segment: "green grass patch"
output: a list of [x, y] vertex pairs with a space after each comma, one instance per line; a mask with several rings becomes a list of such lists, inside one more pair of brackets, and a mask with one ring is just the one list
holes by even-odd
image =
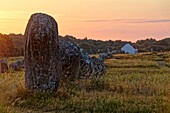
[[[169, 54], [165, 55], [161, 53], [145, 53], [147, 54], [129, 55], [121, 55], [122, 58], [116, 59], [111, 59], [104, 61], [107, 67], [107, 71], [103, 77], [99, 78], [87, 79], [83, 79], [72, 81], [68, 79], [62, 79], [61, 81], [59, 90], [53, 94], [27, 92], [24, 87], [24, 74], [23, 70], [16, 72], [8, 72], [0, 75], [0, 92], [4, 92], [0, 94], [0, 112], [5, 113], [9, 113], [32, 112], [37, 113], [41, 112], [70, 113], [107, 113], [105, 112], [112, 113], [169, 113], [170, 109], [170, 91], [170, 77], [169, 58]], [[166, 66], [162, 67], [154, 60], [158, 58], [164, 59]], [[15, 58], [10, 58], [9, 61], [15, 61]], [[141, 55], [143, 57], [138, 57]]]

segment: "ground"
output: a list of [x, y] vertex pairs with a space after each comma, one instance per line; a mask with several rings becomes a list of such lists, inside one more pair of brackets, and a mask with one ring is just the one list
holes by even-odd
[[[49, 94], [37, 94], [30, 92], [25, 91], [24, 86], [24, 71], [10, 71], [6, 73], [0, 75], [0, 113], [26, 113], [24, 112], [33, 113], [40, 113], [44, 112], [53, 113], [59, 112], [60, 113], [69, 113], [67, 112], [84, 113], [94, 112], [101, 113], [105, 112], [118, 113], [169, 113], [170, 111], [170, 99], [169, 101], [170, 93], [170, 53], [142, 53], [135, 55], [130, 55], [122, 54], [114, 55], [115, 59], [107, 59], [105, 62], [107, 68], [107, 72], [101, 78], [85, 79], [70, 81], [66, 79], [62, 79], [59, 90], [53, 95]], [[16, 58], [8, 58], [9, 62], [13, 61], [17, 59], [21, 59], [24, 57], [18, 57]]]

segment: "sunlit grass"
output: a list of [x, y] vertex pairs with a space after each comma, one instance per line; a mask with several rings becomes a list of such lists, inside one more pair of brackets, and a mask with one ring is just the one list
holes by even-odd
[[[59, 90], [53, 94], [48, 94], [34, 93], [25, 91], [24, 86], [24, 71], [12, 72], [10, 71], [6, 73], [0, 75], [0, 92], [4, 92], [0, 94], [0, 111], [5, 113], [9, 113], [18, 112], [16, 113], [25, 112], [57, 112], [62, 113], [73, 112], [77, 113], [92, 112], [102, 113], [108, 112], [123, 113], [169, 113], [170, 101], [169, 102], [170, 94], [170, 70], [169, 66], [162, 67], [154, 60], [150, 60], [153, 54], [147, 54], [147, 59], [143, 60], [144, 55], [141, 59], [136, 57], [136, 55], [131, 55], [132, 59], [127, 55], [120, 55], [123, 57], [120, 59], [112, 59], [106, 60], [107, 71], [104, 76], [100, 78], [90, 79], [83, 79], [79, 80], [71, 81], [67, 79], [62, 79]], [[9, 62], [15, 60], [15, 58], [9, 58]], [[165, 57], [162, 59], [169, 59], [169, 55]], [[163, 55], [158, 55], [159, 57]]]
[[107, 67], [114, 68], [139, 68], [154, 67], [159, 67], [159, 64], [153, 61], [144, 60], [136, 59], [137, 60], [129, 59], [120, 60], [114, 59], [108, 59], [110, 60], [106, 60], [105, 63], [107, 66]]
[[25, 58], [22, 56], [18, 57], [9, 57], [7, 58], [8, 60], [9, 65], [12, 61], [13, 62], [20, 60], [23, 60]]

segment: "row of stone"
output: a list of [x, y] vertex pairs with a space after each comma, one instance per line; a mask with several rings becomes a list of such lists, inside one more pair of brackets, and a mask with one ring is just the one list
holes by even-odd
[[60, 82], [61, 76], [73, 79], [80, 78], [84, 78], [97, 76], [101, 76], [105, 71], [104, 59], [93, 57], [91, 58], [83, 49], [79, 48], [76, 44], [59, 40], [58, 35], [58, 27], [56, 22], [54, 18], [48, 15], [40, 13], [36, 13], [31, 16], [28, 23], [25, 31], [25, 35], [24, 35], [26, 39], [25, 46], [25, 53], [24, 57], [25, 65], [25, 81], [26, 89], [35, 91], [46, 92], [56, 91], [58, 89]]
[[1, 61], [0, 59], [0, 73], [4, 73], [8, 71], [10, 68], [10, 70], [19, 71], [24, 68], [24, 60], [19, 60], [15, 62], [10, 63], [8, 67], [8, 63], [6, 59], [2, 59]]
[[59, 41], [61, 58], [62, 64], [62, 75], [65, 76], [72, 78], [80, 78], [95, 77], [100, 76], [104, 73], [106, 69], [104, 64], [104, 60], [100, 58], [92, 57], [91, 58], [87, 52], [86, 52], [81, 48], [77, 46], [78, 45], [70, 42], [66, 42], [61, 39]]
[[[92, 58], [90, 57], [89, 57], [88, 53], [83, 50], [83, 49], [78, 47], [77, 44], [72, 43], [70, 42], [66, 42], [61, 39], [59, 41], [60, 46], [59, 50], [60, 49], [62, 65], [62, 70], [63, 68], [62, 75], [64, 76], [76, 78], [80, 78], [98, 76], [102, 75], [105, 71], [104, 59], [108, 58], [108, 56], [106, 53], [102, 54], [100, 54], [99, 58], [97, 58], [93, 56]], [[9, 65], [9, 69], [13, 70], [18, 71], [24, 68], [24, 60], [18, 60], [18, 61], [10, 63]], [[8, 71], [8, 64], [7, 60], [3, 59], [4, 60], [0, 60], [1, 70], [0, 72], [3, 73], [7, 71]], [[71, 73], [72, 72], [74, 73]]]
[[105, 53], [101, 53], [99, 54], [99, 58], [104, 59], [102, 60], [114, 58], [113, 54], [109, 52]]

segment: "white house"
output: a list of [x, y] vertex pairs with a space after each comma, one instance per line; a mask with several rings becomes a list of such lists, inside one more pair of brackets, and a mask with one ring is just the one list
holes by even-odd
[[121, 51], [123, 51], [128, 54], [133, 54], [138, 53], [138, 50], [134, 48], [134, 47], [129, 44], [125, 44], [121, 49]]

